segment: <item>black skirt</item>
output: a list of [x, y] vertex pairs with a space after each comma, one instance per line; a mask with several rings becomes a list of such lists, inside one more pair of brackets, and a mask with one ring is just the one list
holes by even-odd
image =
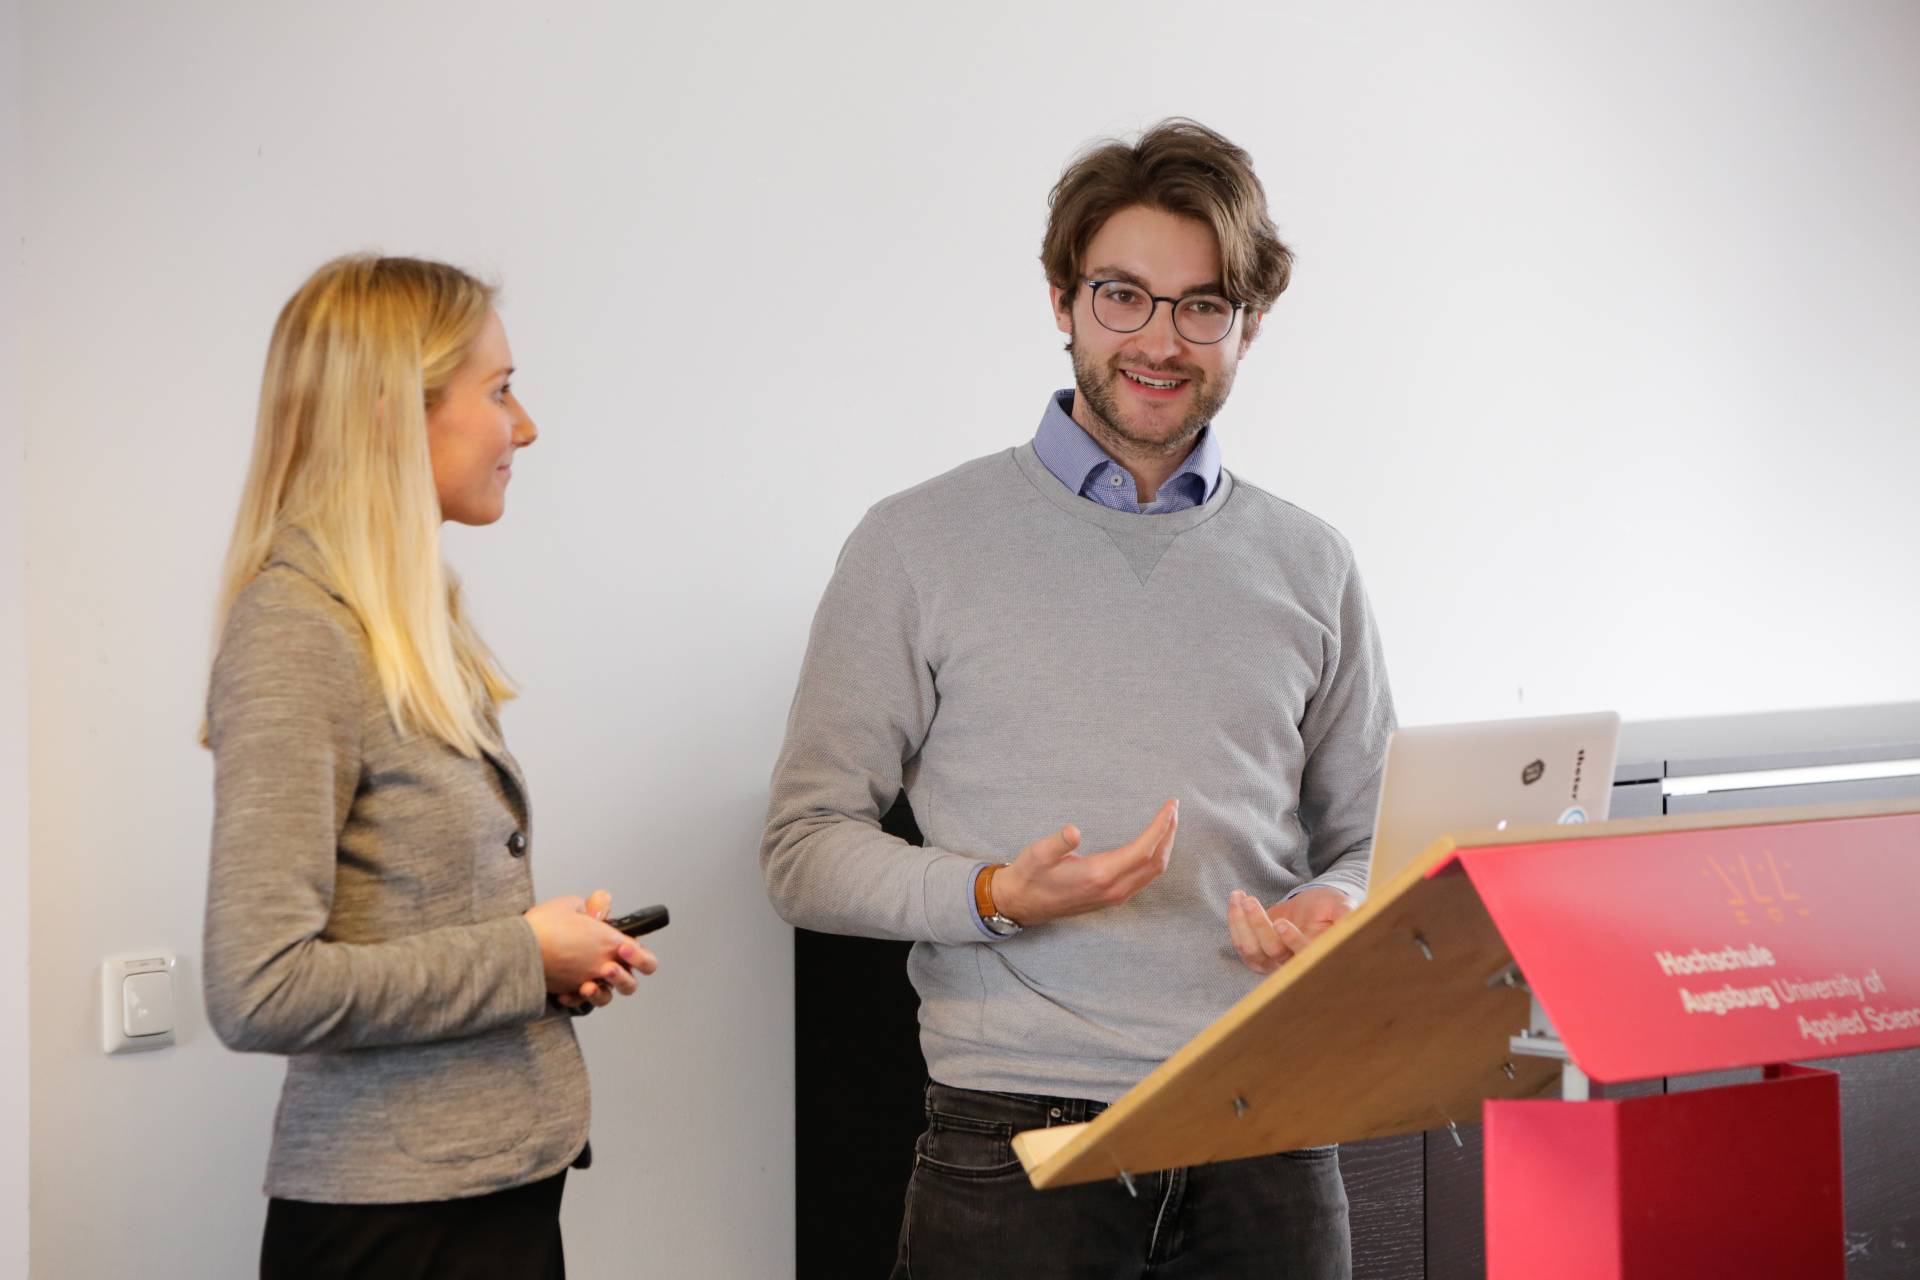
[[270, 1198], [263, 1242], [260, 1274], [263, 1280], [437, 1280], [442, 1277], [564, 1280], [565, 1269], [558, 1216], [567, 1171], [540, 1181], [481, 1196], [447, 1201], [393, 1204], [328, 1204]]

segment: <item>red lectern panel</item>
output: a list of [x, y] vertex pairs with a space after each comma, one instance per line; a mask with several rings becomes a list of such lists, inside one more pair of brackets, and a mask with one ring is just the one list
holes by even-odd
[[1845, 1268], [1838, 1078], [1830, 1072], [1786, 1066], [1762, 1082], [1632, 1099], [1583, 1102], [1489, 1101], [1485, 1107], [1487, 1280], [1696, 1280], [1719, 1277], [1842, 1280]]
[[1597, 1080], [1620, 1081], [1809, 1058], [1890, 1050], [1920, 1045], [1920, 949], [1914, 917], [1920, 905], [1920, 812], [1461, 848], [1457, 856], [1574, 1061]]

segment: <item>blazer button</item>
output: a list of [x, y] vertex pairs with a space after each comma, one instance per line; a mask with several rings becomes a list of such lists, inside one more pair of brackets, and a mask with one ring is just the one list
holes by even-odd
[[515, 829], [506, 841], [506, 848], [513, 857], [521, 857], [525, 855], [527, 844], [526, 836], [520, 831]]

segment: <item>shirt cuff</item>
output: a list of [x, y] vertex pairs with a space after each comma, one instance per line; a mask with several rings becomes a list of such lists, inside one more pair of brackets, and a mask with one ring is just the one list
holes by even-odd
[[971, 944], [982, 939], [980, 921], [972, 901], [972, 888], [981, 864], [976, 857], [948, 852], [939, 854], [927, 864], [922, 887], [921, 907], [926, 929], [924, 940], [947, 945]]

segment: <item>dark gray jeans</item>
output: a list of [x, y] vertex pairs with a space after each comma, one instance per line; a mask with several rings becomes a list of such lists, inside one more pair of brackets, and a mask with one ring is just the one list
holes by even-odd
[[892, 1280], [975, 1280], [996, 1275], [1018, 1275], [1024, 1280], [1232, 1280], [1266, 1276], [1280, 1280], [1345, 1280], [1352, 1275], [1348, 1206], [1335, 1148], [1320, 1148], [1134, 1176], [1135, 1195], [1114, 1180], [1036, 1192], [1011, 1149], [1015, 1132], [1090, 1119], [1105, 1107], [1085, 1100], [985, 1093], [929, 1083], [926, 1092], [927, 1128], [917, 1143]]

